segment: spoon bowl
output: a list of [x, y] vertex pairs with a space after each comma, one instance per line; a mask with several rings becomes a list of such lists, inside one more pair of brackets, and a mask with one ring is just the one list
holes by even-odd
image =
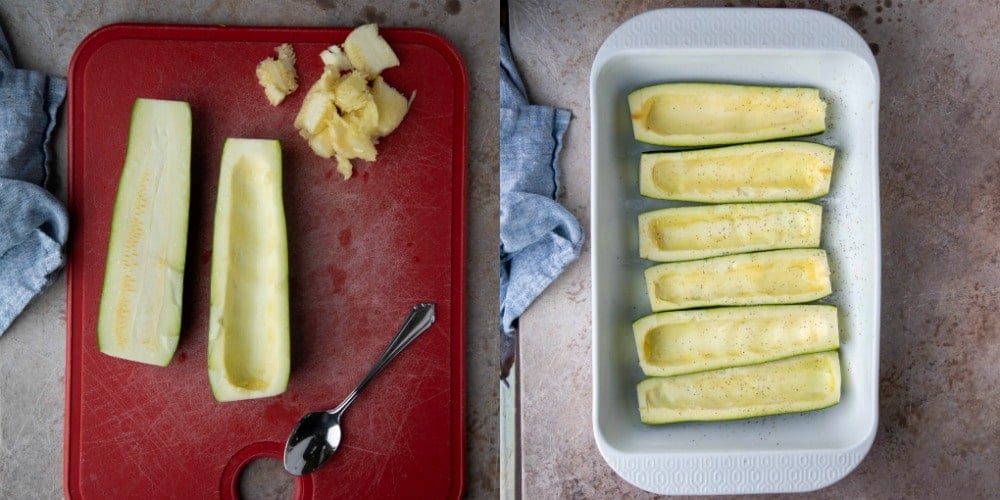
[[344, 412], [373, 378], [407, 346], [431, 326], [435, 320], [434, 304], [422, 303], [413, 307], [403, 324], [383, 353], [369, 372], [353, 391], [335, 409], [308, 413], [299, 420], [286, 442], [283, 464], [286, 470], [293, 475], [302, 475], [311, 473], [324, 464], [336, 451], [339, 446], [342, 436], [340, 421]]
[[287, 471], [295, 475], [302, 475], [316, 469], [326, 461], [338, 448], [341, 438], [340, 418], [341, 413], [332, 413], [325, 411], [308, 413], [299, 421], [286, 444], [284, 459], [284, 465]]

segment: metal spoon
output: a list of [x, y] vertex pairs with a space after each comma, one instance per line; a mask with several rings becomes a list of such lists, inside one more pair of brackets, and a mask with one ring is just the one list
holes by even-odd
[[434, 304], [422, 303], [413, 307], [400, 329], [370, 371], [352, 392], [335, 409], [309, 413], [300, 420], [287, 440], [283, 461], [285, 469], [294, 476], [308, 474], [319, 468], [337, 449], [341, 439], [340, 419], [343, 413], [370, 381], [406, 347], [435, 322]]

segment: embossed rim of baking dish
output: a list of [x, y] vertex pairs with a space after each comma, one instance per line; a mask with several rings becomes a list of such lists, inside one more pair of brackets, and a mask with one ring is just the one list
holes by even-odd
[[[592, 163], [591, 168], [593, 303], [593, 426], [598, 449], [615, 472], [639, 488], [661, 494], [721, 494], [811, 491], [839, 481], [858, 465], [871, 447], [877, 428], [880, 291], [880, 241], [878, 175], [878, 121], [879, 77], [874, 57], [864, 40], [848, 25], [828, 14], [805, 9], [665, 9], [646, 12], [624, 23], [609, 36], [598, 52], [591, 70]], [[638, 258], [636, 214], [673, 203], [646, 199], [638, 195], [638, 157], [641, 152], [662, 149], [633, 141], [625, 96], [634, 88], [666, 81], [712, 81], [818, 87], [828, 104], [828, 131], [805, 139], [835, 146], [838, 150], [831, 193], [817, 202], [824, 206], [823, 246], [829, 254], [835, 293], [824, 301], [840, 307], [843, 390], [841, 403], [827, 410], [738, 421], [645, 426], [639, 422], [635, 385], [641, 378], [630, 323], [649, 312], [641, 270], [651, 264]]]

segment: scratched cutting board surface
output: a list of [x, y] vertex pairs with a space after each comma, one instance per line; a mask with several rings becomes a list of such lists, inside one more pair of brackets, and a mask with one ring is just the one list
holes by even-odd
[[[384, 71], [385, 80], [405, 94], [417, 91], [413, 106], [399, 129], [379, 143], [377, 162], [356, 162], [355, 177], [345, 182], [335, 171], [335, 162], [315, 156], [291, 125], [306, 91], [323, 69], [317, 54], [329, 44], [341, 43], [350, 29], [251, 28], [144, 25], [112, 25], [90, 35], [75, 52], [69, 75], [69, 207], [73, 226], [68, 270], [67, 383], [64, 487], [70, 498], [232, 498], [243, 466], [259, 457], [281, 458], [284, 442], [299, 417], [310, 411], [334, 407], [368, 371], [415, 302], [432, 301], [437, 305], [437, 321], [377, 378], [344, 416], [345, 435], [338, 453], [320, 471], [296, 480], [296, 498], [456, 498], [461, 495], [464, 445], [464, 257], [467, 76], [457, 52], [440, 36], [421, 30], [381, 29], [399, 57], [402, 66]], [[115, 359], [97, 351], [96, 328], [111, 217], [126, 146], [131, 107], [138, 97], [184, 100], [191, 104], [193, 122], [191, 207], [180, 344], [171, 364], [164, 368]], [[209, 390], [206, 355], [212, 230], [221, 151], [226, 137], [275, 138], [282, 142], [290, 279], [292, 366], [288, 390], [278, 397], [218, 404]], [[269, 107], [254, 75], [255, 66], [283, 42], [291, 42], [297, 54], [300, 88], [278, 107]]]

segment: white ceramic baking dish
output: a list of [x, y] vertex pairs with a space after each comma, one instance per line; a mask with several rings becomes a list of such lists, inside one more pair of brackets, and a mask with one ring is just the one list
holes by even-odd
[[[877, 429], [880, 302], [880, 230], [878, 156], [879, 75], [872, 53], [861, 37], [844, 22], [822, 12], [790, 9], [664, 9], [644, 13], [624, 23], [610, 35], [597, 54], [591, 71], [593, 331], [593, 429], [600, 452], [617, 474], [642, 489], [663, 494], [716, 494], [808, 491], [824, 487], [846, 476], [868, 452]], [[827, 132], [806, 139], [837, 147], [831, 193], [817, 202], [824, 206], [823, 248], [829, 253], [834, 294], [823, 301], [840, 307], [843, 383], [841, 403], [822, 411], [737, 421], [646, 426], [639, 421], [635, 386], [642, 378], [631, 330], [633, 320], [650, 313], [641, 271], [653, 263], [638, 258], [637, 216], [640, 212], [678, 204], [641, 197], [638, 190], [639, 153], [667, 149], [643, 144], [633, 140], [626, 97], [630, 90], [672, 80], [817, 87], [828, 104]]]

